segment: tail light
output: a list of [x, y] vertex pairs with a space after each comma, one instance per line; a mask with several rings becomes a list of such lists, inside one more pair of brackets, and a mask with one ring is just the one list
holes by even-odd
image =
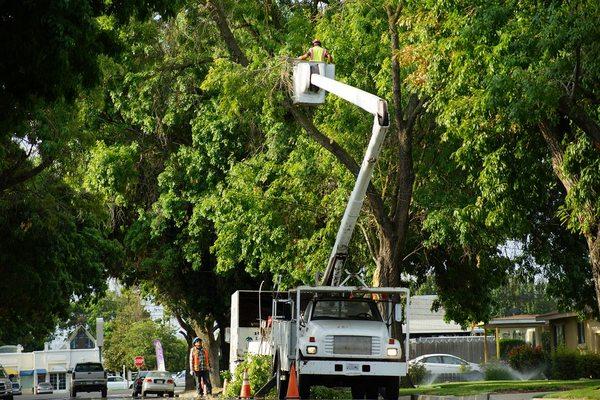
[[316, 342], [316, 338], [311, 336], [310, 338], [309, 336], [309, 342], [313, 343]]
[[174, 380], [170, 379], [168, 379], [167, 382], [169, 384], [173, 384], [174, 382]]
[[148, 383], [152, 382], [152, 379], [151, 378], [147, 378], [146, 377], [145, 382], [150, 382]]

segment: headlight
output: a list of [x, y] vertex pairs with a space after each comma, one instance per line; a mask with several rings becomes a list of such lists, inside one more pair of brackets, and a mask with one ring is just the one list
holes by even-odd
[[315, 346], [307, 346], [306, 349], [307, 354], [316, 354], [317, 352], [317, 347]]
[[394, 348], [387, 348], [387, 355], [390, 356], [397, 356], [398, 354], [398, 349]]

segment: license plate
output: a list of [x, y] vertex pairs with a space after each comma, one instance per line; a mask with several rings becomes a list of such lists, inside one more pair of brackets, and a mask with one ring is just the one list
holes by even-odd
[[159, 384], [163, 384], [164, 382], [164, 380], [157, 379], [156, 381], [155, 379], [155, 383]]
[[349, 372], [360, 372], [360, 364], [348, 363], [346, 365], [346, 371]]

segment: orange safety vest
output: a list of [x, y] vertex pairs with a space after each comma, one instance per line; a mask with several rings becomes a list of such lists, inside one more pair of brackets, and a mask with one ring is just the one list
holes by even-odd
[[210, 368], [210, 364], [208, 355], [208, 351], [204, 348], [198, 349], [194, 347], [192, 350], [192, 360], [193, 370], [196, 371], [200, 371], [200, 349], [202, 352], [204, 357], [204, 361], [205, 369], [209, 369]]

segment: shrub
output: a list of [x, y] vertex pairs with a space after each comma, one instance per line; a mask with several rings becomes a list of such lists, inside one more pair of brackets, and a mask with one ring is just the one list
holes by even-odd
[[533, 347], [531, 344], [524, 344], [517, 347], [513, 347], [508, 354], [508, 360], [509, 364], [512, 368], [521, 372], [539, 368], [544, 362], [544, 355], [540, 346]]
[[566, 380], [579, 378], [580, 363], [579, 361], [581, 357], [577, 351], [568, 349], [564, 347], [560, 347], [556, 352], [552, 354], [551, 363], [552, 364], [551, 371], [551, 375], [553, 379]]
[[522, 345], [525, 344], [525, 341], [518, 339], [500, 339], [499, 341], [500, 353], [500, 358], [504, 360], [506, 360], [508, 357], [509, 352], [514, 348]]
[[509, 369], [505, 364], [497, 362], [490, 362], [484, 366], [484, 373], [486, 381], [507, 380], [514, 380], [514, 376], [511, 373]]
[[579, 376], [585, 378], [600, 379], [600, 354], [585, 354], [579, 356]]
[[425, 366], [421, 363], [414, 363], [409, 366], [408, 371], [408, 375], [413, 385], [417, 385], [422, 384], [425, 380], [427, 376], [427, 371]]
[[240, 394], [243, 378], [244, 369], [247, 369], [250, 384], [253, 393], [265, 385], [272, 375], [272, 356], [247, 354], [246, 359], [237, 366], [232, 381], [228, 386], [225, 394], [223, 395], [227, 398], [237, 398]]
[[311, 399], [322, 400], [347, 400], [352, 399], [352, 395], [350, 389], [344, 389], [330, 388], [322, 386], [316, 386], [311, 388]]

